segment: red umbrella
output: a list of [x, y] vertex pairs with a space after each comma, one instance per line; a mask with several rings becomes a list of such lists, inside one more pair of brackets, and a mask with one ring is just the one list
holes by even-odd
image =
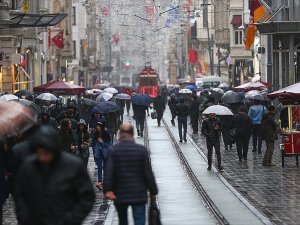
[[279, 100], [286, 103], [290, 102], [297, 101], [299, 102], [300, 96], [300, 83], [297, 83], [279, 90], [272, 93], [267, 96], [271, 98], [272, 99], [279, 98]]
[[45, 84], [34, 88], [33, 91], [36, 92], [46, 92], [60, 94], [76, 94], [85, 93], [85, 89], [86, 88], [75, 85], [69, 83], [64, 81], [58, 80]]
[[262, 90], [267, 88], [267, 86], [261, 82], [259, 81], [255, 82], [252, 82], [244, 84], [241, 85], [233, 88], [235, 90], [233, 91], [240, 92], [245, 92], [253, 90]]

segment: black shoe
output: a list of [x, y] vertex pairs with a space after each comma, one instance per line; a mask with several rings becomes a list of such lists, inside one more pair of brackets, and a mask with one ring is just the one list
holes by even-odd
[[187, 141], [185, 138], [184, 140], [185, 144]]
[[206, 169], [209, 171], [211, 171], [211, 167], [210, 166]]
[[158, 123], [158, 127], [162, 126], [160, 125], [162, 124]]
[[143, 137], [143, 133], [141, 133], [141, 137]]
[[228, 147], [226, 145], [225, 150], [226, 151], [228, 151]]
[[180, 138], [179, 142], [182, 143], [183, 142]]
[[245, 161], [247, 161], [247, 158], [244, 158]]
[[219, 166], [218, 169], [220, 171], [224, 170], [223, 166]]
[[259, 149], [258, 154], [262, 154], [262, 151], [260, 150]]
[[140, 136], [140, 132], [141, 131], [137, 130], [137, 135]]

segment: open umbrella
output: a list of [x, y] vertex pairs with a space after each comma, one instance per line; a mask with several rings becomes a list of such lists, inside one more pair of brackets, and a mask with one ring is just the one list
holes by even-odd
[[131, 99], [131, 96], [129, 94], [121, 93], [119, 95], [118, 93], [115, 97], [116, 99], [127, 100]]
[[50, 93], [43, 93], [41, 94], [35, 98], [46, 101], [56, 101], [57, 99], [58, 98], [54, 95]]
[[148, 95], [144, 94], [138, 94], [132, 97], [132, 103], [136, 105], [149, 106], [153, 101]]
[[192, 94], [192, 91], [189, 89], [181, 89], [179, 92], [179, 93], [184, 94]]
[[22, 134], [25, 131], [34, 125], [37, 121], [37, 113], [32, 110], [28, 107], [26, 107], [17, 102], [13, 101], [8, 101], [10, 102], [1, 102], [0, 105], [0, 139], [2, 139], [13, 136]]
[[119, 91], [115, 88], [110, 87], [106, 88], [102, 91], [105, 93], [117, 94], [118, 92]]
[[213, 88], [212, 90], [222, 95], [224, 94], [224, 90], [220, 88]]
[[81, 101], [81, 104], [88, 106], [95, 106], [97, 103], [95, 100], [87, 98], [83, 98], [79, 101]]
[[15, 93], [13, 94], [20, 98], [25, 97], [32, 96], [33, 94], [33, 93], [27, 90], [20, 90]]
[[5, 101], [18, 100], [18, 97], [12, 94], [6, 94], [0, 97], [0, 101], [4, 101], [5, 103]]
[[222, 99], [223, 102], [227, 104], [232, 104], [236, 103], [243, 102], [244, 98], [245, 97], [241, 94], [236, 92], [230, 91], [226, 91], [228, 92], [225, 92], [221, 99]]
[[203, 114], [207, 114], [214, 113], [217, 115], [223, 115], [221, 116], [229, 115], [233, 115], [233, 114], [227, 107], [220, 105], [214, 105], [207, 108], [207, 109], [203, 111]]
[[229, 85], [225, 83], [223, 83], [219, 85], [218, 88], [226, 89], [229, 88]]
[[109, 93], [103, 93], [101, 94], [97, 97], [96, 102], [99, 103], [101, 102], [110, 100], [113, 96], [113, 94]]
[[34, 110], [38, 113], [40, 113], [42, 111], [40, 107], [36, 104], [35, 103], [25, 99], [19, 99], [18, 102], [23, 105], [26, 106], [27, 106]]
[[185, 86], [184, 89], [188, 89], [192, 91], [198, 88], [196, 85], [187, 85], [189, 86]]
[[253, 91], [250, 91], [245, 94], [245, 98], [251, 100], [264, 100], [264, 96], [261, 94], [262, 93], [256, 90], [251, 90]]
[[98, 108], [100, 113], [110, 113], [115, 112], [120, 110], [120, 106], [116, 103], [111, 101], [104, 101], [106, 102], [101, 102], [94, 107]]

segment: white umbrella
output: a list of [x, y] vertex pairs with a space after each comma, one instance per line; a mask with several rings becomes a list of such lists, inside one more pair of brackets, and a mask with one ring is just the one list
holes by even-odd
[[110, 100], [113, 96], [113, 94], [109, 93], [103, 93], [99, 95], [96, 100], [98, 103], [104, 101], [106, 101]]
[[180, 93], [185, 94], [192, 94], [192, 91], [188, 89], [182, 89], [178, 92]]
[[248, 99], [250, 99], [254, 96], [261, 94], [260, 91], [256, 90], [252, 90], [250, 91], [245, 94], [245, 98]]
[[205, 114], [209, 114], [213, 113], [217, 115], [233, 115], [233, 114], [227, 107], [220, 105], [214, 105], [209, 107], [202, 113]]
[[224, 94], [224, 90], [220, 88], [213, 88], [212, 90], [222, 95]]
[[0, 97], [0, 101], [6, 101], [16, 100], [20, 99], [16, 96], [12, 94], [6, 94]]
[[119, 93], [121, 94], [117, 94], [115, 97], [116, 99], [127, 100], [131, 99], [131, 96], [127, 94], [123, 93]]
[[108, 88], [106, 88], [102, 91], [105, 93], [117, 94], [118, 92], [118, 90], [114, 88], [110, 87]]
[[43, 93], [41, 94], [35, 98], [46, 101], [56, 101], [57, 99], [58, 98], [54, 95], [50, 93]]

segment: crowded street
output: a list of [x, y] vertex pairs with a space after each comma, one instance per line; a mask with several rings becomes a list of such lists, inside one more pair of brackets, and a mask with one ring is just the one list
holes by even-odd
[[0, 225], [292, 225], [300, 225], [300, 165], [300, 0], [293, 0], [0, 0]]

